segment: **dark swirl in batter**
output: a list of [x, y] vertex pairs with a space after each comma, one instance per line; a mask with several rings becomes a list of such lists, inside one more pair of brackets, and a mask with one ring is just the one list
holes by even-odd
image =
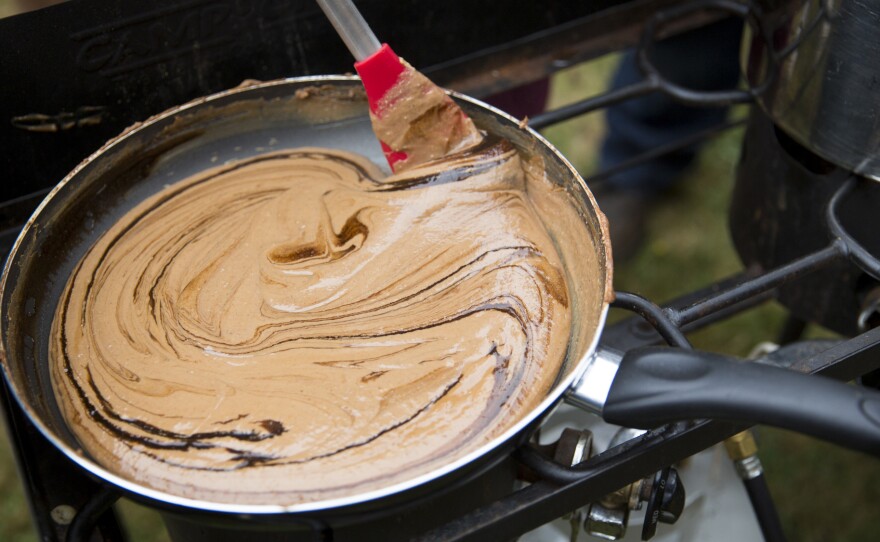
[[186, 497], [252, 504], [294, 504], [356, 494], [414, 478], [464, 455], [508, 429], [543, 399], [563, 362], [570, 331], [568, 296], [557, 252], [525, 194], [525, 176], [518, 156], [507, 143], [494, 141], [447, 160], [385, 179], [372, 163], [357, 155], [312, 148], [275, 152], [221, 166], [163, 190], [128, 213], [92, 247], [71, 276], [55, 316], [51, 354], [53, 384], [64, 415], [85, 450], [109, 470], [152, 487]]

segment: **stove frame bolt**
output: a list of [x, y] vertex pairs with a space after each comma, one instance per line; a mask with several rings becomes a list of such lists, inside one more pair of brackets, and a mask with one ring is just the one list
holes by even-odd
[[592, 503], [589, 507], [584, 524], [585, 530], [591, 536], [606, 540], [619, 540], [625, 536], [627, 528], [629, 516], [629, 507], [625, 506], [621, 508], [608, 508], [599, 503]]
[[555, 446], [554, 459], [555, 461], [564, 465], [574, 466], [588, 459], [592, 456], [593, 440], [592, 432], [586, 429], [582, 430], [577, 430], [570, 428], [565, 428], [562, 432]]
[[607, 540], [617, 540], [625, 536], [628, 524], [630, 510], [637, 510], [641, 508], [641, 494], [645, 486], [645, 480], [639, 480], [607, 495], [600, 501], [589, 505], [584, 526], [587, 533], [595, 537]]
[[50, 512], [51, 519], [58, 525], [70, 525], [77, 514], [77, 509], [64, 503], [53, 508]]

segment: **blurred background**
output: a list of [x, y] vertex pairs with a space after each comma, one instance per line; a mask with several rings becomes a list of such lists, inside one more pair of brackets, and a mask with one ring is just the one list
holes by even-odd
[[[733, 274], [742, 267], [730, 241], [727, 226], [727, 208], [733, 184], [733, 173], [739, 155], [742, 129], [729, 130], [707, 144], [684, 178], [652, 204], [646, 219], [646, 235], [636, 256], [615, 268], [615, 289], [637, 292], [650, 299], [661, 302]], [[760, 427], [757, 432], [764, 469], [789, 539], [800, 541], [851, 541], [877, 539], [876, 512], [880, 497], [880, 462], [870, 457], [792, 433]], [[776, 339], [786, 312], [772, 302], [690, 336], [696, 347], [745, 357], [759, 343]], [[36, 540], [5, 428], [0, 440], [0, 541], [19, 542]], [[596, 171], [599, 147], [606, 129], [604, 114], [598, 112], [548, 128], [544, 134], [570, 159], [589, 182], [590, 173]], [[550, 108], [557, 107], [605, 90], [620, 57], [612, 55], [559, 72], [551, 80]], [[155, 541], [168, 540], [155, 513], [127, 501], [119, 505], [129, 533], [134, 541]], [[0, 0], [0, 19], [20, 11], [21, 4], [10, 0]], [[808, 337], [832, 336], [816, 327], [808, 329]], [[731, 111], [732, 117], [745, 117], [744, 108]]]

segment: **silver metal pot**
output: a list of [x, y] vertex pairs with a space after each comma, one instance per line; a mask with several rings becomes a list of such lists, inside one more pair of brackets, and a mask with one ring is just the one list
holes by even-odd
[[767, 87], [757, 94], [758, 102], [772, 120], [799, 143], [828, 161], [875, 180], [880, 180], [880, 14], [875, 3], [852, 0], [764, 0], [757, 3], [763, 11], [758, 17], [764, 27], [761, 33], [747, 28], [745, 54], [743, 60], [744, 72], [751, 87], [758, 88], [767, 82]]

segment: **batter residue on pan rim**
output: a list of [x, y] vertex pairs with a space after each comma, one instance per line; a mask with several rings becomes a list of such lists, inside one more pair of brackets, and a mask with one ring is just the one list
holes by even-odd
[[556, 249], [525, 193], [529, 180], [514, 149], [504, 141], [490, 139], [463, 153], [386, 179], [367, 159], [343, 152], [312, 148], [278, 151], [214, 168], [170, 187], [137, 206], [100, 238], [77, 267], [56, 311], [50, 353], [53, 383], [63, 414], [85, 450], [109, 470], [149, 486], [185, 497], [249, 504], [293, 504], [354, 495], [405, 481], [462, 457], [505, 431], [540, 403], [555, 380], [566, 353], [571, 324], [569, 295]]

